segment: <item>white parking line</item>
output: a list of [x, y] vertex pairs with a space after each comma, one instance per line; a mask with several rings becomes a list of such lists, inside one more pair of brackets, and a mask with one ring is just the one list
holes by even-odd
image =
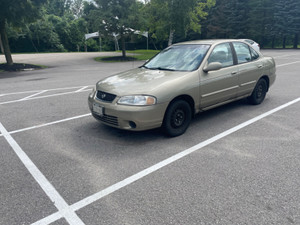
[[[13, 134], [21, 132], [30, 130], [39, 128], [48, 126], [60, 123], [65, 122], [72, 120], [81, 118], [86, 117], [91, 115], [91, 113], [87, 113], [89, 114], [85, 114], [77, 116], [64, 119], [56, 121], [43, 124], [34, 126], [21, 129], [9, 132], [9, 134]], [[0, 134], [0, 137], [4, 135], [2, 134]]]
[[[121, 181], [80, 201], [69, 206], [56, 190], [34, 164], [12, 137], [11, 134], [47, 126], [68, 121], [70, 120], [77, 119], [91, 115], [90, 113], [44, 124], [9, 132], [5, 129], [0, 122], [0, 136], [4, 136], [4, 137], [13, 149], [23, 163], [45, 192], [54, 203], [58, 210], [59, 211], [38, 221], [33, 224], [49, 224], [58, 220], [61, 218], [65, 217], [70, 224], [84, 224], [75, 212], [79, 210], [124, 187], [129, 185], [134, 182], [139, 180], [148, 175], [164, 167], [169, 165], [178, 160], [213, 143], [264, 118], [300, 101], [300, 97], [294, 100], [267, 112], [230, 129], [179, 153], [152, 166]], [[23, 99], [22, 101], [42, 98], [75, 93], [78, 92], [89, 91], [82, 87], [76, 91], [44, 96], [34, 97], [33, 95]], [[292, 64], [299, 63], [299, 61], [289, 63], [276, 66], [279, 67], [286, 66]], [[0, 104], [6, 104], [16, 102], [20, 102], [20, 100], [5, 102]], [[25, 93], [35, 93], [33, 91]], [[4, 96], [8, 94], [2, 94], [0, 96]], [[12, 94], [20, 94], [18, 93], [9, 93]], [[72, 88], [64, 88], [68, 90]], [[55, 91], [59, 89], [51, 89]]]
[[84, 92], [93, 90], [91, 89], [85, 89], [87, 90], [83, 90], [79, 92], [77, 91], [67, 92], [55, 94], [42, 96], [27, 98], [16, 100], [9, 101], [5, 102], [0, 102], [0, 105], [8, 104], [13, 103], [25, 101], [39, 99], [47, 98], [52, 97], [65, 95], [77, 93], [81, 93]]
[[0, 94], [0, 97], [12, 95], [25, 94], [31, 93], [35, 93], [43, 90], [37, 90], [35, 91], [30, 91], [18, 92], [8, 93]]
[[[300, 101], [300, 97], [296, 99], [287, 103], [267, 112], [236, 126], [217, 135], [190, 148], [183, 151], [154, 165], [135, 174], [111, 186], [107, 187], [107, 188], [84, 199], [70, 206], [70, 207], [74, 212], [79, 210], [91, 204], [112, 193], [139, 180], [148, 175], [186, 156], [207, 146], [227, 136], [248, 126], [287, 107], [295, 104]], [[40, 220], [34, 224], [47, 224], [51, 223], [55, 221], [55, 219], [59, 217], [58, 213], [53, 214]]]
[[274, 59], [278, 58], [282, 58], [291, 56], [300, 55], [298, 54], [288, 54], [286, 55], [282, 55], [273, 57]]
[[69, 206], [53, 186], [47, 179], [40, 171], [27, 155], [21, 148], [18, 144], [7, 131], [4, 127], [0, 121], [0, 131], [11, 147], [24, 165], [27, 169], [43, 190], [51, 200], [54, 204], [58, 210], [61, 217], [63, 217], [72, 225], [79, 225], [84, 224], [82, 221], [73, 210], [71, 210]]
[[76, 91], [74, 92], [80, 92], [87, 88], [89, 86], [84, 86], [86, 87], [83, 87]]
[[20, 101], [28, 99], [34, 97], [43, 93], [47, 92], [47, 90], [42, 90], [44, 91], [41, 91], [37, 93], [31, 95], [24, 98], [20, 99]]
[[[59, 88], [51, 89], [47, 89], [47, 91], [58, 91], [63, 90], [76, 89], [84, 87], [91, 87], [95, 85], [86, 85], [88, 86], [83, 86], [69, 87]], [[0, 95], [1, 96], [15, 95], [19, 94], [33, 93], [43, 91], [45, 90], [33, 90], [31, 91], [18, 92], [6, 93]]]
[[293, 64], [300, 63], [300, 61], [297, 61], [288, 63], [284, 64], [278, 65], [275, 67], [280, 67], [289, 65]]

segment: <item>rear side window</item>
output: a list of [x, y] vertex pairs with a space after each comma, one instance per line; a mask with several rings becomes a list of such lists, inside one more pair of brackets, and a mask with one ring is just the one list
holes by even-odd
[[252, 60], [255, 60], [259, 58], [259, 55], [254, 49], [250, 48], [250, 49]]
[[251, 61], [252, 60], [252, 56], [251, 55], [249, 46], [247, 44], [239, 42], [233, 42], [233, 45], [235, 49], [237, 57], [238, 63], [239, 64]]
[[220, 62], [222, 65], [222, 67], [226, 67], [231, 66], [234, 64], [233, 59], [231, 48], [229, 43], [222, 43], [224, 44], [220, 44], [215, 47], [212, 52], [208, 59], [208, 63], [216, 62]]

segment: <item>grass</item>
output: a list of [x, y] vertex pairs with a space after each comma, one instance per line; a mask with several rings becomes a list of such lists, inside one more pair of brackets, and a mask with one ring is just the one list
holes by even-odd
[[[159, 54], [159, 50], [134, 50], [132, 51], [126, 51], [127, 56], [124, 59], [122, 56], [106, 57], [96, 57], [95, 60], [101, 62], [115, 62], [134, 61], [144, 61], [149, 59], [156, 55], [158, 52]], [[130, 56], [127, 55], [130, 54]], [[119, 52], [121, 52], [120, 50]]]
[[21, 63], [15, 63], [11, 66], [9, 66], [5, 63], [0, 63], [0, 72], [6, 71], [10, 71], [10, 72], [14, 71], [31, 70], [47, 68], [46, 66], [41, 65], [37, 65]]
[[160, 52], [159, 50], [135, 50], [133, 51], [126, 51], [127, 53], [136, 54], [135, 56], [134, 54], [134, 58], [136, 58], [138, 60], [147, 60], [151, 58], [156, 55], [156, 54]]

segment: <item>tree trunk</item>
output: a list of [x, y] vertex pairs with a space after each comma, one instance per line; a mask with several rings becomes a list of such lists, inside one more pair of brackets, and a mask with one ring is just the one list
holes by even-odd
[[1, 39], [3, 46], [3, 48], [6, 60], [8, 65], [11, 66], [13, 65], [13, 62], [10, 49], [7, 36], [5, 28], [5, 20], [1, 20], [0, 23], [0, 33]]
[[152, 38], [150, 36], [150, 38], [155, 49], [156, 50], [158, 50]]
[[2, 45], [1, 36], [0, 34], [0, 45], [1, 53], [4, 54], [3, 43]]
[[284, 36], [283, 39], [283, 49], [287, 48], [286, 47], [286, 36]]
[[272, 39], [272, 49], [276, 48], [275, 47], [275, 36], [273, 36]]
[[293, 47], [295, 49], [299, 48], [298, 47], [299, 39], [299, 35], [297, 34], [295, 34]]
[[168, 46], [172, 45], [175, 31], [176, 30], [170, 29], [169, 39], [168, 44]]
[[264, 48], [265, 40], [264, 34], [263, 36], [262, 34], [260, 46], [261, 49]]
[[123, 35], [121, 35], [121, 39], [122, 51], [122, 57], [125, 58], [126, 58], [126, 54], [125, 41], [125, 36]]

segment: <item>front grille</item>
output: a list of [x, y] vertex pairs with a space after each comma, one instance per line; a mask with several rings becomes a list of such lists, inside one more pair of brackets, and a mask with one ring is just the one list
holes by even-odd
[[113, 116], [105, 115], [105, 114], [101, 116], [100, 116], [96, 114], [92, 113], [95, 118], [99, 120], [108, 124], [115, 125], [113, 126], [117, 126], [119, 125], [118, 122], [118, 118]]
[[109, 93], [108, 93], [100, 91], [97, 91], [97, 95], [96, 95], [99, 100], [111, 103], [116, 97], [117, 96]]

